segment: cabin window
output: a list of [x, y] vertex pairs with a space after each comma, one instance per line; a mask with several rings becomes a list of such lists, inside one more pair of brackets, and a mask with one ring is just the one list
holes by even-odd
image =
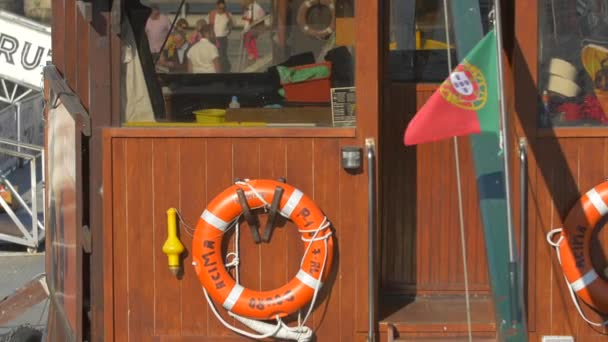
[[539, 65], [538, 69], [539, 113], [539, 127], [578, 126], [597, 126], [608, 125], [608, 5], [605, 1], [587, 0], [571, 1], [567, 0], [540, 0], [539, 5]]
[[[444, 0], [391, 0], [389, 38], [389, 72], [391, 80], [397, 82], [442, 82], [448, 75], [448, 50], [451, 55], [454, 67], [457, 63], [453, 20], [448, 9], [448, 27], [446, 31], [446, 24]], [[491, 6], [492, 0], [479, 0], [480, 8], [484, 29], [487, 29], [488, 23], [487, 15]], [[450, 37], [448, 46], [447, 33]], [[452, 0], [448, 0], [448, 7]]]
[[227, 0], [189, 1], [181, 8], [179, 0], [143, 1], [127, 3], [122, 27], [123, 47], [122, 62], [123, 70], [122, 107], [123, 119], [128, 126], [143, 123], [181, 122], [205, 126], [295, 126], [299, 127], [320, 126], [355, 126], [354, 55], [354, 0]]

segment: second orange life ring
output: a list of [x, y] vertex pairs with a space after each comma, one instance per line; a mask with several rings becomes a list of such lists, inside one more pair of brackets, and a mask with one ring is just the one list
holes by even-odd
[[[332, 34], [335, 30], [335, 17], [336, 19], [334, 0], [304, 0], [298, 9], [296, 19], [298, 25], [304, 33], [320, 39], [323, 39]], [[314, 6], [317, 6], [320, 5], [327, 7], [329, 9], [331, 17], [329, 25], [323, 29], [312, 29], [308, 23], [308, 18], [307, 18], [309, 10]]]
[[592, 263], [591, 254], [591, 243], [593, 234], [598, 224], [608, 213], [608, 181], [598, 185], [583, 195], [573, 207], [566, 217], [561, 235], [563, 239], [557, 243], [561, 265], [570, 287], [582, 300], [600, 312], [608, 314], [608, 281], [599, 276]]
[[[333, 244], [329, 222], [323, 213], [313, 201], [299, 190], [287, 184], [272, 180], [252, 180], [245, 183], [238, 183], [226, 189], [211, 201], [201, 216], [195, 229], [192, 251], [194, 267], [200, 281], [213, 300], [221, 305], [227, 310], [244, 317], [266, 320], [286, 316], [295, 312], [310, 302], [321, 287], [330, 272], [333, 255]], [[253, 209], [263, 207], [272, 201], [276, 187], [281, 187], [285, 190], [280, 201], [280, 214], [294, 222], [302, 236], [306, 252], [300, 269], [294, 278], [282, 287], [268, 291], [255, 291], [237, 284], [225, 268], [222, 250], [222, 240], [225, 232], [242, 213], [236, 189], [242, 189], [245, 193], [249, 207]]]

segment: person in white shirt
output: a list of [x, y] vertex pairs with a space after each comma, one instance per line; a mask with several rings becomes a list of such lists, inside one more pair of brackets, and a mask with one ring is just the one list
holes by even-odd
[[201, 40], [191, 47], [187, 53], [188, 61], [188, 72], [193, 73], [219, 73], [221, 70], [219, 55], [217, 47], [210, 41], [211, 37], [211, 29], [210, 25], [204, 25], [201, 30]]
[[251, 61], [255, 60], [259, 58], [259, 54], [257, 46], [257, 39], [255, 29], [257, 25], [263, 24], [263, 19], [266, 14], [262, 7], [254, 0], [244, 0], [245, 7], [242, 19], [244, 22], [244, 41], [245, 49], [247, 50], [248, 58]]
[[216, 46], [218, 47], [222, 69], [222, 72], [229, 72], [231, 68], [227, 53], [228, 45], [228, 36], [230, 33], [232, 25], [232, 18], [230, 13], [226, 11], [226, 7], [225, 0], [218, 0], [216, 4], [216, 9], [209, 14], [209, 20], [214, 33]]

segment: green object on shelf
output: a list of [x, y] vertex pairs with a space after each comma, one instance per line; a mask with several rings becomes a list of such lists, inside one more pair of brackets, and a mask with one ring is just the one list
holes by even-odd
[[318, 79], [322, 79], [329, 78], [331, 73], [330, 68], [324, 65], [312, 65], [309, 67], [302, 67], [294, 68], [279, 66], [277, 68], [280, 78], [282, 84], [298, 83]]

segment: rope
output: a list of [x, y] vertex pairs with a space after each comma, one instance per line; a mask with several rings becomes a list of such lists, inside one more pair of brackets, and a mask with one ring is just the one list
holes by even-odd
[[[572, 301], [576, 308], [579, 314], [584, 321], [593, 326], [599, 327], [608, 326], [608, 320], [601, 323], [594, 322], [589, 319], [585, 314], [582, 309], [579, 301], [570, 283], [563, 272], [562, 272], [568, 288]], [[546, 236], [546, 240], [551, 246], [555, 248], [557, 256], [558, 261], [560, 266], [562, 265], [560, 252], [560, 248], [561, 244], [564, 240], [564, 235], [560, 233], [564, 230], [561, 228], [557, 228], [548, 232]], [[555, 234], [560, 234], [559, 239], [555, 243], [553, 238]]]
[[[461, 247], [463, 262], [464, 284], [465, 288], [465, 299], [468, 335], [469, 342], [473, 342], [472, 333], [472, 324], [470, 302], [470, 297], [468, 278], [468, 272], [466, 246], [465, 233], [464, 213], [463, 206], [462, 181], [461, 176], [458, 137], [453, 137], [454, 151], [456, 171], [457, 183], [459, 218], [461, 245]], [[450, 74], [452, 71], [452, 64], [450, 48], [451, 44], [449, 25], [448, 5], [447, 0], [443, 0], [445, 30], [447, 47], [448, 71]]]

